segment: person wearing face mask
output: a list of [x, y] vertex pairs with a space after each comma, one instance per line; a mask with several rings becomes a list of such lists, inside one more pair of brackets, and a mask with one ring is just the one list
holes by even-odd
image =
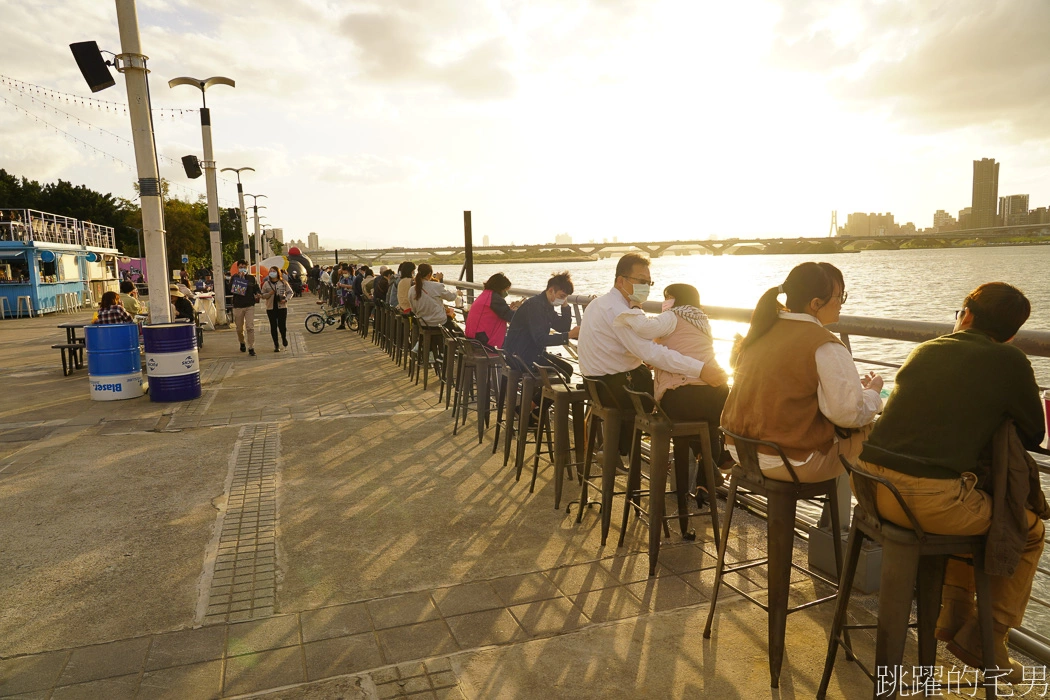
[[[564, 345], [571, 339], [576, 339], [580, 332], [579, 326], [573, 328], [571, 309], [565, 302], [575, 289], [569, 272], [562, 272], [554, 275], [549, 279], [544, 293], [529, 298], [522, 302], [513, 314], [504, 340], [503, 349], [506, 354], [516, 356], [529, 367], [538, 362], [556, 367], [567, 378], [572, 375], [572, 366], [564, 360], [546, 351], [548, 347]], [[467, 321], [475, 310], [473, 305]]]
[[493, 348], [502, 348], [508, 325], [520, 303], [507, 304], [506, 299], [512, 282], [502, 273], [496, 273], [485, 282], [484, 289], [474, 302], [466, 319], [465, 330], [466, 337], [477, 339]]
[[255, 306], [261, 297], [261, 290], [255, 277], [251, 275], [247, 261], [241, 259], [237, 264], [238, 269], [236, 274], [230, 280], [230, 290], [232, 295], [235, 325], [241, 353], [247, 350], [250, 356], [256, 356], [254, 348], [255, 334], [254, 316]]
[[[636, 253], [630, 253], [623, 256], [617, 263], [613, 290], [593, 300], [586, 307], [579, 336], [578, 355], [581, 373], [587, 377], [601, 380], [613, 395], [615, 402], [626, 410], [632, 405], [625, 389], [653, 394], [654, 390], [652, 374], [645, 364], [689, 378], [699, 378], [709, 385], [716, 386], [725, 383], [725, 372], [716, 364], [703, 362], [643, 337], [626, 324], [616, 322], [617, 317], [625, 312], [644, 316], [641, 306], [648, 298], [652, 282], [649, 258]], [[633, 412], [621, 428], [618, 447], [620, 455], [628, 455], [632, 434]]]
[[[699, 293], [695, 287], [687, 284], [673, 284], [665, 288], [661, 314], [652, 317], [627, 311], [617, 317], [616, 324], [628, 326], [640, 336], [657, 342], [714, 368], [717, 364], [710, 325], [706, 315], [700, 306]], [[729, 392], [726, 373], [717, 376], [718, 384], [712, 385], [700, 378], [656, 368], [654, 374], [654, 396], [668, 415], [675, 419], [687, 421], [705, 421], [708, 425], [715, 464], [721, 466], [731, 463], [731, 458], [721, 447], [720, 418]]]
[[284, 347], [288, 346], [286, 325], [287, 315], [287, 303], [293, 292], [289, 284], [285, 281], [282, 271], [274, 265], [269, 270], [268, 276], [261, 288], [261, 295], [264, 300], [269, 321], [271, 335], [274, 345], [274, 352], [281, 352], [278, 343], [278, 335], [279, 333]]

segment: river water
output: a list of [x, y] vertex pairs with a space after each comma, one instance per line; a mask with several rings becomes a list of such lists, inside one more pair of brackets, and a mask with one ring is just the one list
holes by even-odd
[[[804, 261], [827, 261], [843, 271], [849, 297], [841, 313], [849, 315], [951, 323], [967, 293], [983, 282], [1004, 281], [1020, 288], [1032, 302], [1032, 314], [1024, 329], [1050, 331], [1050, 245], [958, 249], [882, 251], [816, 256], [778, 255], [716, 256], [704, 255], [670, 256], [653, 259], [651, 269], [654, 285], [651, 299], [662, 300], [662, 289], [673, 283], [690, 283], [699, 290], [702, 304], [751, 309], [768, 288], [781, 284], [792, 267]], [[543, 289], [550, 274], [567, 269], [573, 274], [576, 294], [603, 294], [613, 285], [617, 257], [607, 259], [581, 263], [475, 264], [475, 281], [482, 282], [495, 272], [504, 272], [518, 288]], [[911, 343], [850, 336], [854, 357], [901, 363], [915, 345]], [[720, 364], [726, 369], [733, 333], [747, 333], [745, 324], [714, 322], [713, 327]], [[1050, 606], [1031, 601], [1024, 627], [1050, 638]], [[1037, 380], [1042, 387], [1050, 387], [1050, 358], [1031, 358]], [[1037, 574], [1032, 596], [1050, 602], [1050, 581], [1046, 575]], [[437, 266], [450, 280], [459, 276], [459, 266]], [[1040, 566], [1050, 569], [1050, 546], [1044, 550]], [[894, 370], [874, 368], [891, 383]], [[1044, 476], [1044, 491], [1050, 494], [1050, 477]], [[873, 369], [858, 362], [861, 370]]]

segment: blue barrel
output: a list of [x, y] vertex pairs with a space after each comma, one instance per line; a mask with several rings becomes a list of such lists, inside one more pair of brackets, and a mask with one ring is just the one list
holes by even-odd
[[151, 401], [157, 402], [170, 402], [191, 400], [200, 397], [202, 392], [199, 367], [195, 325], [191, 323], [171, 323], [142, 326]]
[[86, 349], [91, 399], [105, 401], [141, 397], [144, 391], [139, 346], [139, 329], [137, 324], [94, 324], [85, 326]]

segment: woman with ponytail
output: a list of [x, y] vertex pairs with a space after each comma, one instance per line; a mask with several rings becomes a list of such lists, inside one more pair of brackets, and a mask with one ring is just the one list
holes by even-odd
[[[804, 482], [824, 481], [844, 473], [838, 456], [855, 459], [882, 403], [879, 393], [884, 382], [875, 372], [860, 378], [848, 349], [824, 326], [836, 322], [847, 296], [840, 271], [830, 264], [806, 262], [793, 268], [783, 284], [765, 291], [754, 310], [748, 335], [740, 341], [733, 355], [734, 383], [720, 420], [724, 429], [747, 437], [777, 443], [788, 457], [799, 479]], [[759, 461], [765, 477], [790, 482], [791, 476], [773, 449], [759, 448]], [[778, 300], [783, 294], [785, 305]]]
[[423, 324], [430, 326], [439, 326], [444, 325], [453, 331], [460, 332], [459, 328], [448, 314], [444, 305], [441, 300], [454, 301], [456, 297], [455, 292], [447, 288], [443, 283], [443, 275], [439, 272], [436, 279], [431, 265], [424, 263], [417, 268], [416, 276], [408, 293], [410, 309]]

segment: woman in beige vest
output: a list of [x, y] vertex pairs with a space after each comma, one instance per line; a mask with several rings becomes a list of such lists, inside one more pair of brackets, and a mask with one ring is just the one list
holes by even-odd
[[[882, 403], [880, 393], [884, 381], [874, 373], [860, 377], [849, 350], [824, 326], [835, 322], [847, 297], [841, 272], [831, 264], [806, 262], [795, 267], [781, 286], [769, 289], [756, 305], [747, 337], [740, 343], [734, 365], [734, 382], [721, 418], [722, 427], [734, 433], [779, 444], [801, 482], [823, 481], [844, 473], [838, 455], [855, 459]], [[759, 447], [759, 463], [766, 477], [790, 482], [791, 476], [774, 450]], [[786, 296], [786, 307], [777, 300], [781, 294]]]

